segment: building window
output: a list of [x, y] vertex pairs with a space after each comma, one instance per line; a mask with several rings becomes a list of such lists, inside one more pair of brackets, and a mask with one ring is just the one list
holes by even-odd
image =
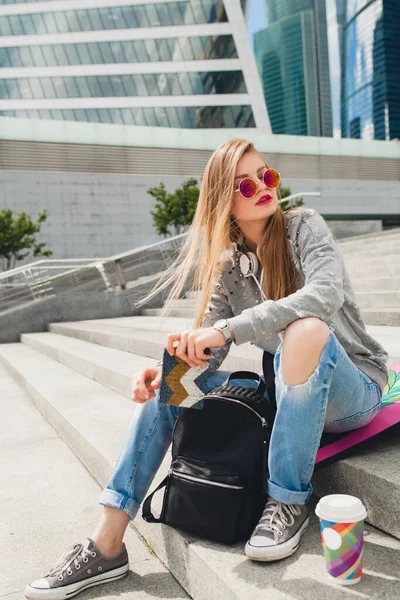
[[218, 36], [207, 36], [117, 41], [84, 43], [25, 46], [0, 48], [0, 67], [34, 67], [68, 65], [101, 64], [139, 62], [149, 62], [191, 60], [204, 60], [237, 58], [237, 53], [233, 39], [231, 35], [222, 35]]
[[223, 0], [190, 0], [182, 2], [171, 2], [160, 4], [151, 4], [124, 6], [114, 6], [75, 10], [34, 13], [26, 15], [15, 15], [3, 16], [0, 21], [0, 35], [53, 34], [80, 31], [102, 30], [165, 26], [172, 25], [184, 25], [221, 22], [227, 21]]
[[[58, 98], [99, 97], [153, 96], [205, 94], [223, 94], [246, 93], [246, 87], [242, 71], [225, 71], [223, 72], [197, 72], [120, 75], [50, 77], [3, 79], [5, 84], [0, 94], [0, 99], [21, 99], [43, 97], [47, 99]], [[38, 96], [32, 95], [30, 84], [31, 80], [36, 89], [41, 88], [45, 90], [44, 96]]]
[[244, 128], [255, 128], [255, 123], [251, 107], [247, 105], [240, 106], [172, 107], [91, 109], [6, 111], [0, 111], [1, 116], [35, 119], [41, 118], [46, 119], [83, 121], [132, 125], [186, 128], [233, 128], [237, 127]]

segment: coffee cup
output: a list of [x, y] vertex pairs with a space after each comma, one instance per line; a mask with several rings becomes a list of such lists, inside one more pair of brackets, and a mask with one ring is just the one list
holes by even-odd
[[352, 585], [360, 581], [362, 574], [363, 538], [364, 520], [368, 514], [360, 499], [354, 496], [342, 494], [333, 494], [321, 498], [316, 507], [315, 511], [320, 520], [320, 527], [325, 560], [329, 579], [341, 585]]

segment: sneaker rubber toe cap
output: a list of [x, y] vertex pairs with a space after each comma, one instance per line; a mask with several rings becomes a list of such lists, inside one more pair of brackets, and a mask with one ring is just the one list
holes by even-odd
[[31, 583], [29, 587], [31, 588], [38, 589], [49, 589], [49, 582], [47, 579], [43, 578], [41, 578]]
[[251, 538], [250, 539], [248, 543], [248, 544], [253, 547], [259, 548], [266, 547], [271, 547], [276, 546], [276, 545], [275, 541], [270, 538], [263, 536], [255, 536]]

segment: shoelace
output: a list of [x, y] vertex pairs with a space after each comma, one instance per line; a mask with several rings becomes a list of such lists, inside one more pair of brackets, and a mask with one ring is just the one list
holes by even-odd
[[295, 516], [299, 516], [301, 513], [301, 508], [294, 505], [287, 505], [270, 498], [267, 503], [259, 522], [255, 533], [261, 530], [265, 530], [273, 532], [276, 531], [281, 534], [281, 528], [285, 529], [287, 527], [294, 525]]
[[84, 547], [82, 543], [74, 543], [71, 547], [67, 549], [59, 559], [57, 563], [44, 577], [59, 575], [66, 571], [74, 561], [75, 568], [80, 568], [80, 563], [77, 559], [80, 554], [82, 556], [82, 560], [89, 555], [94, 556], [94, 553]]

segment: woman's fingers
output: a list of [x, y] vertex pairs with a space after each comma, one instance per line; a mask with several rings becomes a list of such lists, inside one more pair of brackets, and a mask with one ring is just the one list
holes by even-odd
[[[193, 366], [194, 366], [198, 365], [202, 367], [206, 367], [208, 365], [207, 364], [196, 356], [195, 345], [194, 340], [193, 340], [189, 338], [188, 341], [188, 346], [187, 353], [190, 358], [188, 360], [192, 360]], [[193, 361], [192, 359], [193, 356]]]
[[174, 348], [179, 345], [182, 333], [175, 333], [173, 334], [168, 334], [166, 338], [166, 346], [165, 346], [170, 355], [173, 356], [175, 352], [174, 353]]
[[183, 360], [192, 367], [197, 366], [207, 367], [208, 363], [203, 360], [196, 355], [196, 348], [194, 339], [189, 338], [190, 331], [167, 334], [166, 343], [166, 349], [172, 356], [174, 355]]
[[153, 389], [157, 389], [160, 387], [161, 381], [161, 373], [159, 373], [156, 377], [151, 383], [151, 385]]
[[188, 334], [186, 331], [182, 336], [178, 346], [176, 350], [176, 356], [177, 356], [183, 360], [192, 367], [197, 365], [188, 357]]
[[144, 369], [135, 376], [133, 381], [132, 400], [136, 402], [141, 403], [145, 402], [156, 395], [154, 387], [152, 386], [152, 382], [158, 379], [161, 381], [161, 374], [158, 369]]

